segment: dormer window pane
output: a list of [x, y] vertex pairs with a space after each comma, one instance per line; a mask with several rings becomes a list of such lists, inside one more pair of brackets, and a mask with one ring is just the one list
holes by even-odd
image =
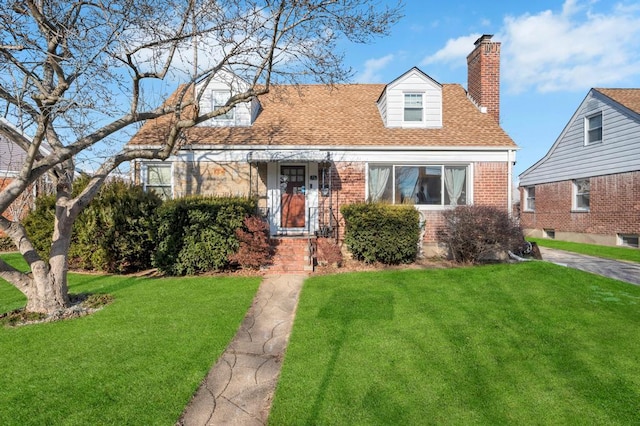
[[422, 94], [409, 93], [404, 95], [404, 122], [421, 122], [423, 119], [423, 98]]
[[[230, 97], [230, 92], [218, 91], [213, 93], [213, 103], [212, 107], [214, 111], [224, 106]], [[234, 120], [234, 109], [231, 110], [224, 114], [215, 117], [216, 120]]]

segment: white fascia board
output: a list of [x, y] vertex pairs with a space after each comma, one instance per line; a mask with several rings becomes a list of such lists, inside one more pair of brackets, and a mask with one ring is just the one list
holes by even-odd
[[[375, 150], [371, 149], [365, 150], [351, 150], [329, 149], [324, 148], [323, 152], [329, 152], [331, 161], [352, 161], [386, 163], [403, 163], [408, 164], [412, 163], [455, 162], [514, 162], [514, 149], [456, 150], [443, 149], [421, 150]], [[185, 161], [211, 161], [228, 162], [247, 161], [250, 153], [259, 149], [222, 149], [213, 150], [181, 151], [167, 161], [178, 159]], [[272, 150], [276, 152], [284, 152], [284, 149]]]

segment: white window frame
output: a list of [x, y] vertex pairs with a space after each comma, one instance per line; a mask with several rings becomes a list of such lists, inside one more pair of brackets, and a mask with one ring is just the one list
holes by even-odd
[[422, 168], [431, 167], [440, 167], [441, 171], [440, 194], [441, 200], [440, 204], [423, 204], [413, 203], [414, 206], [422, 210], [442, 210], [456, 208], [451, 204], [445, 204], [445, 188], [444, 169], [448, 167], [465, 169], [465, 186], [463, 189], [465, 196], [465, 204], [459, 205], [469, 205], [473, 204], [473, 176], [472, 163], [427, 163], [413, 164], [391, 163], [368, 163], [366, 173], [365, 186], [366, 198], [370, 199], [369, 189], [370, 167], [390, 167], [391, 193], [391, 204], [401, 204], [396, 202], [396, 167], [418, 167]]
[[[529, 186], [524, 188], [525, 197], [524, 210], [523, 208], [524, 211], [533, 212], [535, 211], [535, 186]], [[532, 194], [533, 191], [533, 196]]]
[[[573, 211], [582, 212], [586, 212], [590, 211], [590, 178], [582, 178], [573, 180], [572, 184], [573, 188], [572, 205]], [[584, 196], [585, 194], [589, 194], [589, 205], [585, 207], [586, 206], [578, 206], [578, 197]], [[580, 191], [580, 185], [582, 181], [586, 181], [588, 185], [588, 191]]]
[[[152, 162], [154, 163], [143, 163], [142, 171], [142, 175], [143, 187], [146, 193], [152, 190], [156, 192], [156, 193], [163, 198], [163, 194], [167, 194], [165, 191], [155, 191], [153, 188], [169, 188], [169, 198], [174, 198], [173, 189], [173, 164], [169, 162], [169, 163]], [[149, 176], [150, 168], [158, 168], [156, 167], [164, 168], [168, 168], [170, 175], [170, 182], [162, 184], [149, 184]]]
[[[212, 92], [212, 111], [213, 111], [224, 106], [231, 95], [231, 91], [224, 91], [218, 90]], [[217, 121], [231, 121], [235, 120], [235, 107], [232, 107], [227, 113], [213, 117]]]
[[[584, 124], [584, 129], [585, 145], [590, 145], [595, 144], [602, 143], [603, 139], [603, 116], [602, 112], [597, 112], [599, 113], [591, 114], [585, 117]], [[599, 129], [599, 139], [592, 139], [592, 135], [595, 131], [597, 134]], [[599, 117], [600, 125], [598, 126], [593, 125], [594, 120]]]
[[[404, 92], [403, 95], [403, 123], [418, 124], [424, 123], [425, 120], [424, 115], [424, 93], [416, 92]], [[420, 111], [420, 118], [416, 120], [411, 119], [407, 120], [407, 111]], [[419, 107], [410, 103], [412, 102], [407, 102], [408, 98], [411, 99], [419, 99]]]
[[640, 236], [637, 234], [617, 234], [617, 243], [619, 246], [635, 248], [640, 248]]

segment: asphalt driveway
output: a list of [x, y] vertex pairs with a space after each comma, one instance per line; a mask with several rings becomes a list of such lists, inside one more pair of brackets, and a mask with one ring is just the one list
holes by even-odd
[[543, 247], [539, 247], [543, 260], [608, 277], [640, 286], [640, 264], [631, 262], [622, 261], [607, 259], [575, 253]]

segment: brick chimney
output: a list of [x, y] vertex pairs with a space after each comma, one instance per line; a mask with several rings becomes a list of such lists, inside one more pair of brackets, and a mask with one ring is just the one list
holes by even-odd
[[467, 56], [468, 70], [468, 81], [467, 88], [468, 94], [477, 105], [495, 118], [496, 122], [499, 122], [500, 108], [500, 42], [491, 42], [492, 35], [485, 34], [476, 40], [474, 50]]

